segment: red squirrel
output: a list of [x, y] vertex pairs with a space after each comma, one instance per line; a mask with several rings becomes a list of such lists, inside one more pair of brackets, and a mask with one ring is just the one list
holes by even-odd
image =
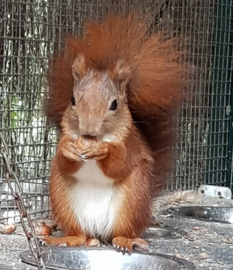
[[182, 77], [187, 70], [177, 60], [180, 55], [175, 46], [177, 39], [164, 40], [161, 33], [153, 34], [148, 36], [147, 25], [133, 15], [125, 16], [106, 17], [102, 22], [90, 22], [86, 24], [84, 36], [78, 38], [68, 37], [66, 41], [66, 47], [53, 61], [49, 78], [49, 84], [50, 88], [46, 111], [48, 118], [60, 128], [61, 133], [56, 155], [52, 163], [50, 182], [50, 193], [52, 210], [55, 219], [64, 229], [66, 236], [61, 238], [49, 237], [43, 239], [48, 243], [54, 245], [65, 244], [69, 246], [91, 245], [93, 239], [111, 243], [117, 250], [130, 253], [135, 245], [145, 250], [148, 246], [147, 242], [140, 238], [143, 231], [150, 223], [150, 210], [152, 196], [160, 191], [166, 179], [166, 172], [170, 165], [171, 147], [173, 141], [172, 124], [174, 111], [182, 102]]

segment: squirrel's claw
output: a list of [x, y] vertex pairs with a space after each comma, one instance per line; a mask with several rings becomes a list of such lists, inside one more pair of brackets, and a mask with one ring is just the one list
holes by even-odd
[[65, 142], [63, 146], [61, 148], [61, 152], [64, 157], [71, 161], [79, 161], [78, 155], [77, 155], [78, 153], [74, 143], [72, 141], [68, 141], [66, 142]]
[[131, 253], [128, 249], [127, 247], [122, 247], [118, 245], [117, 247], [114, 243], [113, 247], [117, 250], [115, 251], [120, 252], [124, 255], [125, 255], [125, 253], [131, 254]]
[[114, 248], [115, 248], [117, 252], [122, 252], [123, 256], [126, 253], [130, 254], [132, 252], [133, 248], [133, 239], [131, 239], [123, 237], [116, 237], [112, 240], [112, 244]]
[[42, 247], [46, 246], [50, 246], [49, 245], [45, 240], [44, 242], [43, 238], [39, 238], [39, 243]]
[[78, 155], [79, 159], [83, 162], [86, 162], [87, 160], [87, 158], [81, 154]]
[[106, 158], [108, 154], [108, 144], [107, 146], [105, 142], [101, 142], [96, 145], [92, 147], [93, 146], [88, 147], [87, 149], [83, 151], [79, 154], [80, 158], [86, 161], [88, 159], [93, 159], [100, 160]]
[[149, 248], [148, 242], [140, 238], [130, 239], [131, 238], [119, 237], [115, 237], [112, 242], [113, 246], [118, 252], [122, 252], [122, 254], [128, 253], [129, 254], [133, 251], [133, 247], [137, 247], [144, 251], [151, 251]]

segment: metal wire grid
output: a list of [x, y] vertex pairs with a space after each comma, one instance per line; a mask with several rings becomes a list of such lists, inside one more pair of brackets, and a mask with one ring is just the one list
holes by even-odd
[[[46, 126], [46, 121], [41, 112], [43, 96], [46, 90], [44, 84], [44, 72], [48, 65], [48, 59], [53, 49], [50, 42], [49, 37], [46, 33], [48, 30], [47, 24], [43, 25], [46, 17], [46, 6], [41, 6], [30, 1], [1, 1], [0, 6], [1, 27], [0, 30], [0, 45], [1, 68], [0, 72], [1, 98], [0, 114], [1, 130], [9, 147], [12, 168], [19, 177], [23, 190], [23, 194], [25, 201], [30, 213], [34, 213], [34, 217], [41, 217], [43, 212], [49, 211], [48, 182], [48, 173], [51, 157], [55, 154], [56, 135], [54, 131]], [[19, 220], [19, 216], [16, 210], [14, 200], [9, 194], [9, 190], [4, 178], [4, 173], [3, 164], [1, 164], [0, 174], [0, 219], [12, 222]]]
[[[59, 48], [64, 45], [62, 41], [66, 33], [74, 35], [81, 32], [84, 20], [88, 18], [97, 18], [101, 16], [101, 12], [108, 13], [109, 5], [104, 2], [100, 5], [98, 1], [87, 3], [83, 1], [64, 1], [56, 0], [52, 1], [40, 0], [33, 1], [29, 0], [20, 1], [6, 0], [0, 2], [0, 83], [1, 93], [0, 118], [1, 124], [0, 129], [9, 147], [12, 168], [17, 175], [22, 185], [25, 202], [33, 218], [39, 218], [48, 215], [49, 209], [48, 177], [51, 159], [55, 154], [57, 138], [56, 130], [48, 126], [42, 111], [43, 96], [47, 91], [45, 76], [49, 61], [53, 53], [55, 46]], [[0, 168], [0, 221], [16, 222], [20, 220], [14, 200], [4, 178], [5, 172], [2, 162]], [[101, 6], [102, 11], [98, 11]], [[1, 141], [1, 151], [3, 146]]]
[[213, 48], [213, 39], [215, 31], [216, 11], [216, 2], [209, 0], [204, 1], [180, 0], [167, 1], [162, 7], [162, 12], [163, 16], [155, 20], [155, 29], [167, 29], [175, 34], [184, 37], [182, 41], [182, 47], [186, 52], [186, 61], [195, 67], [192, 81], [187, 92], [187, 102], [185, 102], [177, 120], [177, 131], [178, 143], [173, 146], [176, 153], [176, 163], [168, 187], [169, 190], [177, 189], [181, 188], [186, 189], [194, 189], [205, 182], [207, 168], [208, 152], [208, 142], [211, 108], [210, 103], [211, 71]]
[[203, 183], [227, 186], [232, 188], [232, 145], [233, 141], [232, 120], [232, 114], [230, 109], [233, 104], [231, 100], [232, 96], [232, 13], [233, 5], [232, 0], [206, 1], [177, 1], [168, 1], [166, 7], [163, 11], [163, 20], [155, 26], [161, 29], [166, 29], [167, 21], [171, 20], [168, 26], [171, 31], [176, 31], [188, 41], [182, 45], [187, 53], [186, 57], [188, 62], [195, 65], [194, 79], [190, 85], [188, 93], [191, 97], [188, 102], [184, 104], [177, 123], [178, 131], [177, 136], [179, 137], [178, 144], [174, 145], [175, 150], [177, 154], [176, 165], [168, 187], [170, 190], [180, 188], [196, 188]]
[[232, 114], [231, 109], [233, 104], [232, 101], [232, 78], [233, 62], [232, 58], [233, 32], [233, 0], [220, 0], [216, 8], [216, 29], [214, 39], [214, 53], [211, 78], [212, 83], [211, 86], [211, 112], [210, 119], [211, 117], [209, 136], [209, 157], [208, 164], [207, 182], [216, 185], [226, 185], [232, 189], [231, 159], [232, 161], [232, 135], [233, 137], [232, 128]]
[[[179, 143], [173, 147], [177, 154], [176, 165], [169, 186], [170, 190], [180, 188], [195, 188], [206, 181], [210, 182], [214, 175], [223, 185], [226, 181], [226, 162], [228, 147], [229, 116], [225, 115], [225, 110], [229, 104], [230, 91], [223, 80], [225, 69], [225, 60], [221, 65], [217, 65], [214, 55], [218, 55], [216, 44], [216, 35], [222, 30], [217, 22], [219, 3], [223, 6], [232, 10], [232, 0], [221, 0], [217, 1], [207, 0], [174, 0], [166, 1], [156, 0], [139, 1], [133, 0], [110, 1], [58, 0], [14, 0], [1, 0], [0, 5], [0, 81], [1, 93], [0, 118], [1, 124], [0, 128], [10, 148], [11, 164], [23, 186], [24, 196], [31, 214], [35, 218], [47, 215], [49, 211], [48, 178], [51, 158], [55, 155], [57, 136], [55, 129], [47, 125], [46, 120], [41, 111], [43, 96], [47, 91], [45, 75], [49, 60], [55, 48], [61, 48], [64, 35], [68, 33], [75, 35], [82, 33], [83, 24], [86, 19], [97, 19], [110, 11], [127, 12], [135, 10], [143, 15], [150, 16], [152, 30], [165, 29], [171, 32], [180, 34], [189, 40], [182, 45], [187, 51], [187, 60], [196, 66], [195, 79], [192, 83], [189, 90], [192, 94], [190, 101], [184, 104], [183, 109], [177, 120]], [[17, 221], [18, 217], [13, 199], [9, 194], [8, 188], [4, 179], [4, 171], [2, 163], [0, 169], [0, 221]], [[230, 43], [230, 30], [225, 29], [224, 39], [218, 42]], [[225, 52], [218, 57], [230, 60], [229, 52]], [[222, 13], [222, 19], [226, 23], [232, 14], [228, 14], [225, 18]]]

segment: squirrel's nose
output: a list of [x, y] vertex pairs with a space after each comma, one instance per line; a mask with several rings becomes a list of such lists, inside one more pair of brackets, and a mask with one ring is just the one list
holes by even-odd
[[96, 136], [86, 135], [81, 135], [84, 139], [91, 140], [95, 140], [96, 138]]
[[87, 128], [80, 128], [80, 136], [84, 137], [82, 138], [88, 138], [86, 139], [90, 138], [89, 139], [93, 138], [97, 136], [97, 134], [93, 129], [93, 131]]
[[86, 117], [87, 118], [83, 118], [79, 119], [79, 131], [81, 136], [94, 137], [96, 137], [97, 136], [100, 129], [99, 128], [99, 123], [95, 119]]

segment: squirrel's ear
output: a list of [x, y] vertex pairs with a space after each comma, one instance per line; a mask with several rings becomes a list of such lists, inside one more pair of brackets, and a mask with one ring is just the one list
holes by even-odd
[[86, 75], [87, 69], [85, 58], [83, 54], [81, 54], [77, 56], [74, 61], [72, 67], [72, 71], [73, 77], [76, 82], [78, 82]]
[[130, 80], [131, 78], [131, 72], [130, 68], [126, 62], [122, 60], [119, 60], [116, 65], [111, 74], [114, 82], [119, 87], [121, 91], [124, 91], [126, 86]]

